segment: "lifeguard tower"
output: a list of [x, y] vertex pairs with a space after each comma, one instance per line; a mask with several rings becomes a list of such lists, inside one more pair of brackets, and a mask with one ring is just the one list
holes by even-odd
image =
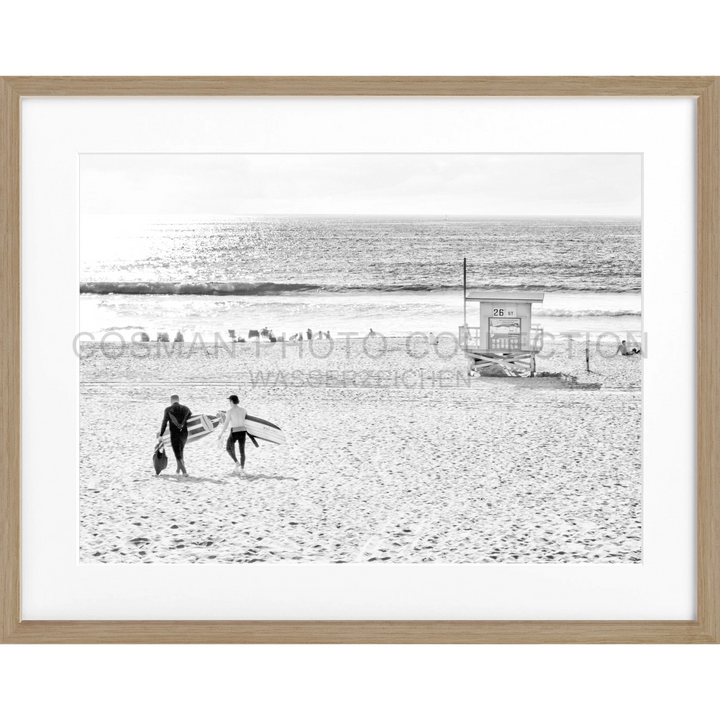
[[470, 374], [519, 376], [535, 374], [535, 356], [543, 348], [543, 332], [541, 326], [532, 322], [532, 303], [543, 303], [544, 292], [481, 290], [466, 290], [466, 263], [464, 273], [464, 324], [459, 330], [460, 345], [467, 356]]

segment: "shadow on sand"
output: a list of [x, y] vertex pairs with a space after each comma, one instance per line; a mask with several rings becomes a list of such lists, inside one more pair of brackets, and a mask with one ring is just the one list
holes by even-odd
[[290, 481], [299, 482], [301, 479], [293, 477], [280, 475], [272, 475], [262, 474], [248, 473], [242, 478], [234, 474], [230, 477], [244, 479], [251, 482], [258, 481]]
[[219, 485], [226, 485], [238, 480], [246, 480], [251, 482], [258, 481], [287, 481], [300, 482], [299, 478], [280, 475], [273, 475], [248, 473], [243, 477], [231, 473], [223, 479], [189, 475], [186, 477], [172, 473], [162, 473], [159, 475], [152, 475], [156, 479], [161, 479], [181, 484], [194, 484], [209, 483]]
[[187, 484], [192, 484], [209, 483], [219, 485], [225, 485], [229, 483], [225, 480], [213, 478], [189, 475], [187, 477], [183, 476], [177, 476], [173, 474], [159, 476], [178, 483]]
[[[477, 376], [472, 379], [473, 384], [503, 385], [514, 388], [520, 388], [534, 390], [598, 390], [602, 388], [602, 383], [577, 382], [578, 378], [569, 374], [555, 373], [547, 373], [529, 377], [489, 376]], [[587, 374], [583, 373], [582, 379], [587, 378]], [[591, 374], [599, 376], [596, 372]]]

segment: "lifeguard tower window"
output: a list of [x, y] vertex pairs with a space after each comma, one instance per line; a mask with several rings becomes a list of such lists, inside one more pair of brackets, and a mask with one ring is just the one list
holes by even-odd
[[488, 348], [495, 350], [521, 350], [521, 318], [505, 318], [489, 317]]

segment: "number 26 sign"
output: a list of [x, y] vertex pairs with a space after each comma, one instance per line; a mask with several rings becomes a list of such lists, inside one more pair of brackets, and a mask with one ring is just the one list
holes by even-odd
[[493, 317], [516, 317], [516, 308], [493, 307]]

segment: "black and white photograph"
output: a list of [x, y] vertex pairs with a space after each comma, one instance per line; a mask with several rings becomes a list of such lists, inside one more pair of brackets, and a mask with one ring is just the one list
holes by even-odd
[[642, 155], [634, 154], [87, 154], [80, 155], [80, 247], [79, 330], [74, 346], [80, 363], [79, 554], [80, 563], [215, 564], [252, 563], [638, 564], [642, 562], [641, 371], [647, 349], [642, 326]]

